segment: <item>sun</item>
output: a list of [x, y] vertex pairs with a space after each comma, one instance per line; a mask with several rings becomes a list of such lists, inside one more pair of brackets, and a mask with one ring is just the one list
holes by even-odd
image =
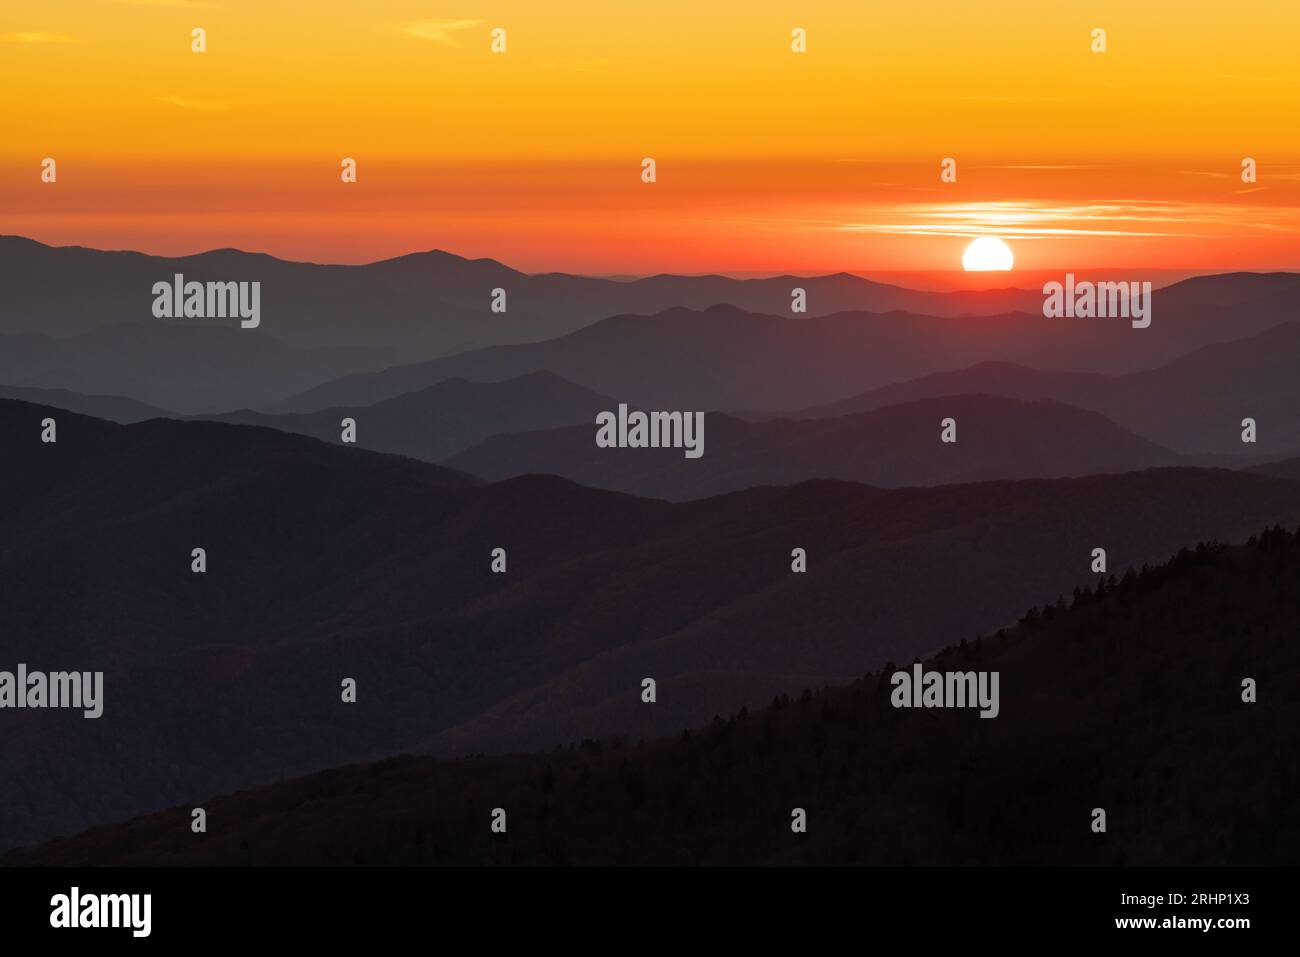
[[964, 271], [1007, 271], [1013, 269], [1014, 257], [1009, 246], [997, 237], [980, 237], [969, 243], [962, 256], [962, 263]]

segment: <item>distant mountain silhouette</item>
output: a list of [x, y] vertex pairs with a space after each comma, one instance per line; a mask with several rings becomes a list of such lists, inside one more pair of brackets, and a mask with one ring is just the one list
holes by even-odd
[[[1125, 373], [1157, 365], [1202, 345], [1253, 333], [1294, 318], [1300, 295], [1295, 274], [1237, 274], [1188, 280], [1157, 291], [1152, 328], [1132, 331], [1124, 320], [1045, 320], [1039, 289], [936, 293], [901, 288], [848, 275], [737, 280], [718, 276], [657, 276], [628, 281], [553, 274], [527, 275], [495, 261], [432, 251], [359, 266], [316, 265], [224, 248], [177, 258], [44, 245], [13, 236], [0, 238], [0, 276], [10, 298], [0, 322], [0, 384], [124, 396], [181, 414], [213, 413], [242, 408], [289, 413], [368, 405], [453, 378], [497, 382], [543, 369], [604, 394], [633, 396], [646, 404], [774, 411], [828, 402], [891, 382], [992, 359], [1061, 370]], [[190, 281], [261, 282], [261, 325], [247, 330], [231, 319], [155, 319], [152, 286], [179, 273]], [[790, 315], [791, 289], [807, 291], [808, 314]], [[505, 313], [490, 310], [496, 289], [507, 295]]]
[[[1259, 454], [1293, 453], [1300, 449], [1300, 376], [1297, 372], [1297, 358], [1300, 354], [1300, 323], [1289, 322], [1244, 339], [1206, 346], [1155, 369], [1121, 376], [1080, 373], [1045, 372], [1007, 363], [989, 362], [879, 388], [849, 399], [788, 413], [789, 418], [813, 418], [843, 416], [899, 403], [963, 392], [983, 392], [1021, 399], [1052, 399], [1101, 412], [1126, 428], [1182, 453]], [[1259, 426], [1256, 445], [1241, 443], [1242, 418], [1253, 417]]]
[[1256, 272], [1235, 272], [1192, 277], [1164, 288], [1160, 292], [1165, 305], [1180, 306], [1248, 306], [1254, 302], [1263, 301], [1279, 294], [1294, 294], [1300, 291], [1300, 274], [1289, 272], [1260, 273]]
[[178, 413], [216, 412], [247, 404], [267, 403], [348, 371], [380, 368], [383, 364], [373, 355], [346, 348], [295, 349], [260, 331], [199, 325], [185, 328], [155, 320], [99, 328], [67, 339], [27, 333], [0, 336], [0, 381], [10, 387], [120, 396]]
[[1300, 481], [1300, 458], [1290, 458], [1262, 464], [1253, 467], [1248, 470], [1258, 474]]
[[[704, 455], [693, 460], [676, 448], [599, 448], [594, 422], [567, 428], [495, 436], [447, 460], [449, 465], [493, 481], [531, 473], [556, 474], [587, 485], [653, 497], [689, 500], [760, 485], [787, 485], [814, 478], [852, 480], [883, 487], [940, 484], [1010, 478], [1062, 477], [1179, 464], [1179, 456], [1119, 428], [1105, 417], [1051, 401], [1025, 402], [986, 395], [954, 395], [902, 404], [855, 415], [797, 421], [778, 419], [754, 423], [715, 413], [704, 416]], [[957, 443], [941, 443], [941, 421], [951, 416], [957, 423]]]
[[[1236, 548], [1203, 544], [1163, 565], [1032, 610], [1007, 630], [964, 639], [923, 664], [926, 670], [999, 673], [999, 715], [986, 721], [972, 709], [900, 709], [891, 706], [893, 662], [846, 687], [775, 698], [771, 704], [644, 744], [622, 739], [585, 741], [577, 748], [446, 762], [410, 757], [347, 767], [203, 802], [211, 828], [199, 841], [189, 832], [189, 804], [2, 858], [9, 865], [244, 864], [840, 864], [1295, 865], [1300, 862], [1300, 821], [1295, 814], [1299, 658], [1291, 652], [1300, 600], [1300, 539], [1279, 528]], [[697, 694], [674, 679], [660, 681], [660, 695]], [[494, 807], [508, 814], [506, 835], [489, 829]], [[1258, 681], [1258, 702], [1242, 702], [1242, 679]], [[794, 808], [806, 814], [806, 833], [791, 832]], [[1092, 831], [1094, 807], [1106, 812], [1105, 833]]]
[[[844, 682], [890, 659], [903, 660], [1008, 622], [1030, 604], [1090, 582], [1091, 549], [1105, 547], [1113, 570], [1163, 558], [1184, 542], [1241, 539], [1263, 524], [1300, 519], [1300, 483], [1257, 474], [1180, 468], [1057, 481], [999, 482], [891, 491], [827, 481], [741, 492], [683, 505], [640, 499], [539, 476], [488, 485], [457, 471], [263, 428], [162, 418], [124, 427], [44, 406], [0, 400], [0, 497], [11, 503], [0, 544], [0, 667], [105, 671], [103, 718], [27, 709], [5, 712], [6, 773], [0, 777], [0, 848], [295, 774], [417, 747], [449, 753], [543, 746], [609, 733], [662, 734], [803, 686]], [[639, 703], [639, 682], [650, 674], [665, 688], [653, 710]], [[340, 682], [357, 679], [358, 703], [340, 702]], [[807, 549], [808, 572], [791, 573], [791, 550]], [[39, 440], [46, 416], [57, 420], [57, 444]], [[191, 572], [192, 549], [206, 548], [207, 573]], [[509, 554], [506, 574], [490, 571], [495, 547]]]
[[[454, 353], [491, 344], [552, 338], [614, 313], [657, 312], [676, 306], [704, 308], [721, 302], [765, 313], [788, 311], [794, 286], [808, 290], [810, 315], [821, 315], [852, 308], [879, 311], [904, 309], [940, 315], [989, 314], [1036, 307], [1041, 297], [1036, 290], [936, 293], [906, 289], [843, 273], [807, 278], [732, 279], [720, 276], [656, 276], [625, 281], [552, 273], [529, 275], [490, 259], [468, 259], [436, 249], [363, 265], [326, 265], [287, 261], [263, 254], [222, 248], [184, 257], [160, 257], [140, 253], [49, 246], [17, 236], [0, 237], [0, 277], [11, 298], [0, 332], [28, 331], [68, 337], [108, 325], [152, 319], [152, 284], [180, 272], [190, 281], [261, 281], [265, 332], [295, 348], [333, 346], [379, 354], [394, 362]], [[507, 294], [505, 313], [491, 311], [492, 291], [500, 287]]]
[[548, 373], [540, 372], [497, 383], [472, 383], [462, 379], [450, 380], [370, 406], [328, 409], [317, 413], [273, 415], [246, 410], [209, 417], [234, 424], [260, 425], [308, 435], [336, 444], [340, 439], [340, 420], [351, 417], [357, 424], [357, 447], [409, 456], [432, 462], [442, 461], [497, 433], [542, 429], [594, 421], [597, 412], [617, 406], [614, 400]]
[[169, 415], [167, 411], [122, 396], [106, 395], [87, 395], [62, 389], [48, 389], [28, 388], [0, 385], [0, 399], [9, 399], [54, 407], [123, 424], [127, 424]]
[[1123, 319], [1046, 319], [1040, 314], [1015, 313], [947, 319], [911, 313], [844, 312], [822, 317], [761, 315], [722, 305], [699, 312], [677, 307], [654, 315], [619, 315], [549, 341], [497, 347], [346, 377], [311, 389], [275, 405], [277, 411], [305, 412], [331, 407], [367, 405], [458, 376], [473, 381], [495, 381], [542, 369], [606, 394], [622, 396], [651, 408], [775, 412], [833, 401], [895, 382], [995, 359], [1050, 370], [1125, 374], [1161, 365], [1205, 345], [1250, 335], [1294, 319], [1300, 304], [1300, 292], [1268, 283], [1271, 293], [1240, 307], [1164, 304], [1179, 286], [1154, 293], [1154, 318], [1149, 329], [1134, 329]]

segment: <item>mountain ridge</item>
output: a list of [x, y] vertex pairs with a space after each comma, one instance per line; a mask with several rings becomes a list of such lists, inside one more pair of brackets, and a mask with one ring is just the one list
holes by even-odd
[[1051, 320], [1029, 313], [1003, 313], [970, 319], [909, 313], [838, 312], [819, 316], [782, 316], [752, 312], [730, 304], [696, 310], [678, 306], [653, 314], [615, 314], [557, 338], [537, 342], [502, 345], [340, 377], [270, 405], [268, 412], [307, 412], [338, 405], [366, 405], [457, 376], [479, 381], [499, 380], [542, 368], [601, 393], [633, 395], [654, 408], [680, 408], [685, 405], [704, 411], [739, 409], [773, 413], [831, 402], [886, 384], [992, 359], [1056, 371], [1130, 373], [1160, 366], [1203, 346], [1251, 335], [1293, 320], [1300, 291], [1276, 293], [1257, 301], [1229, 325], [1219, 305], [1177, 306], [1171, 315], [1159, 309], [1150, 329], [1133, 330], [1125, 323], [1108, 320]]
[[[8, 451], [0, 495], [13, 504], [0, 545], [0, 611], [9, 663], [105, 672], [105, 709], [100, 720], [55, 721], [38, 709], [6, 716], [10, 774], [0, 777], [0, 845], [10, 846], [317, 769], [416, 748], [451, 754], [510, 750], [615, 733], [658, 735], [815, 679], [836, 681], [1004, 623], [1030, 603], [1090, 582], [1090, 550], [1106, 546], [1114, 569], [1161, 559], [1189, 540], [1241, 540], [1264, 523], [1300, 521], [1300, 484], [1290, 479], [1213, 469], [1167, 468], [1105, 476], [887, 490], [822, 480], [675, 504], [593, 489], [547, 475], [490, 483], [421, 462], [257, 427], [158, 418], [127, 426], [0, 399], [0, 441]], [[636, 690], [647, 673], [693, 692], [662, 695], [654, 711], [643, 708]], [[356, 708], [338, 699], [344, 676], [359, 682]], [[57, 419], [57, 443], [40, 441], [45, 417]], [[791, 571], [796, 546], [808, 554], [807, 574]], [[507, 572], [492, 572], [496, 548], [506, 550]], [[193, 572], [194, 548], [206, 549], [206, 571]]]
[[[989, 722], [962, 708], [921, 712], [893, 708], [893, 661], [844, 687], [775, 697], [767, 707], [737, 709], [667, 738], [586, 740], [576, 747], [451, 762], [408, 756], [341, 768], [205, 801], [211, 830], [197, 841], [190, 832], [187, 805], [0, 856], [0, 864], [436, 865], [459, 864], [1015, 864], [1019, 865], [1294, 864], [1300, 859], [1300, 829], [1291, 813], [1300, 669], [1282, 650], [1300, 601], [1300, 536], [1275, 527], [1237, 547], [1203, 543], [1156, 567], [1107, 579], [1066, 601], [1032, 607], [1014, 626], [953, 644], [920, 664], [928, 670], [1000, 674], [999, 715]], [[1273, 698], [1244, 703], [1242, 675], [1257, 675]], [[509, 814], [507, 835], [488, 828], [497, 807]], [[1090, 827], [1099, 806], [1108, 816], [1103, 834]], [[801, 833], [790, 827], [801, 811], [807, 824]], [[1222, 638], [1229, 621], [1237, 637]]]
[[[670, 500], [701, 498], [758, 485], [788, 485], [815, 478], [855, 481], [880, 487], [966, 483], [974, 481], [1094, 474], [1192, 462], [1117, 426], [1103, 415], [1050, 400], [1021, 401], [990, 394], [959, 394], [919, 400], [836, 417], [796, 420], [772, 418], [752, 423], [715, 412], [703, 415], [703, 456], [689, 459], [677, 448], [599, 448], [595, 442], [596, 428], [590, 424], [492, 436], [446, 460], [446, 464], [492, 481], [532, 472], [557, 474], [586, 485]], [[941, 434], [948, 419], [955, 421], [954, 442], [945, 444]]]
[[[1103, 413], [1131, 431], [1183, 453], [1242, 454], [1246, 448], [1240, 439], [1242, 417], [1256, 418], [1260, 433], [1251, 454], [1270, 455], [1294, 453], [1300, 446], [1300, 377], [1295, 376], [1293, 357], [1300, 354], [1300, 322], [1286, 322], [1247, 337], [1206, 345], [1157, 367], [1123, 375], [1083, 372], [1046, 371], [1011, 362], [985, 361], [960, 369], [937, 373], [877, 388], [839, 401], [785, 413], [786, 418], [832, 417], [959, 391], [981, 391], [1019, 399], [1052, 399]], [[758, 414], [757, 419], [774, 418], [774, 414]]]

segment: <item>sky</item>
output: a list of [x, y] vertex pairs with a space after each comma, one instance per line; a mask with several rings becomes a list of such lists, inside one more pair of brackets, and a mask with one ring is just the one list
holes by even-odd
[[[818, 272], [898, 273], [959, 269], [962, 251], [978, 235], [996, 235], [1012, 246], [1018, 271], [1119, 268], [1203, 271], [1300, 267], [1300, 2], [937, 0], [904, 3], [632, 0], [467, 3], [246, 0], [48, 0], [0, 7], [0, 231], [48, 242], [177, 254], [230, 246], [319, 262], [364, 262], [431, 248], [500, 260], [523, 270], [598, 274]], [[341, 182], [342, 158], [357, 160], [357, 183]], [[57, 162], [57, 182], [40, 181], [45, 157]], [[207, 52], [191, 52], [195, 27], [206, 30]], [[943, 159], [956, 161], [956, 182], [940, 181]], [[491, 51], [493, 28], [505, 29], [505, 53]], [[1240, 178], [1246, 156], [1258, 164], [1255, 183]], [[1094, 28], [1106, 30], [1106, 52], [1092, 52]], [[806, 30], [806, 53], [791, 50], [795, 28]], [[656, 162], [656, 182], [641, 181], [645, 157]]]

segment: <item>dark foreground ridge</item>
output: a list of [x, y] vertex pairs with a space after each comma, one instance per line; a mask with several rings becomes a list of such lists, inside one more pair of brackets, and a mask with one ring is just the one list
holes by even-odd
[[[11, 504], [0, 537], [0, 670], [103, 672], [103, 713], [93, 721], [61, 709], [4, 710], [4, 773], [0, 775], [0, 851], [340, 766], [408, 752], [449, 757], [526, 752], [616, 735], [653, 740], [801, 689], [844, 685], [866, 672], [1005, 626], [1030, 606], [1095, 582], [1092, 551], [1104, 547], [1112, 573], [1165, 560], [1181, 546], [1201, 541], [1241, 542], [1261, 527], [1300, 524], [1300, 485], [1290, 479], [1222, 470], [1175, 468], [1082, 478], [887, 490], [823, 480], [675, 504], [600, 491], [542, 475], [489, 484], [429, 464], [265, 429], [210, 422], [154, 420], [124, 427], [27, 403], [0, 401], [0, 445], [14, 451], [0, 470], [0, 497]], [[640, 684], [649, 675], [660, 688], [653, 708], [640, 702]], [[58, 419], [57, 443], [41, 441], [44, 419]], [[356, 680], [357, 702], [342, 700], [343, 679]], [[508, 570], [494, 573], [492, 552], [508, 553]], [[206, 550], [206, 571], [193, 570], [196, 547]]]
[[[583, 864], [592, 863], [1295, 864], [1300, 858], [1300, 821], [1294, 813], [1300, 745], [1300, 662], [1294, 630], [1300, 614], [1300, 536], [1275, 528], [1239, 547], [1202, 544], [1158, 567], [1109, 579], [1065, 602], [1031, 611], [1014, 627], [947, 649], [925, 664], [931, 670], [1000, 672], [1000, 715], [984, 721], [975, 709], [896, 709], [890, 705], [892, 665], [847, 687], [777, 699], [769, 707], [646, 744], [616, 738], [542, 753], [444, 761], [412, 756], [346, 767], [207, 802], [208, 834], [192, 834], [190, 807], [181, 807], [5, 856], [6, 864]], [[807, 812], [807, 834], [791, 833], [794, 808]], [[1243, 679], [1258, 682], [1258, 702], [1243, 702]], [[493, 809], [507, 813], [507, 833], [492, 833]], [[1093, 830], [1094, 808], [1106, 810], [1107, 832]]]

